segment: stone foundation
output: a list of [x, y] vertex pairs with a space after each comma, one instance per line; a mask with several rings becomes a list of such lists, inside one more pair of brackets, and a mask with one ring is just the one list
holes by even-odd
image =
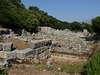
[[[18, 50], [16, 49], [12, 51], [12, 46], [13, 44], [12, 43], [0, 44], [0, 51], [1, 49], [0, 53], [0, 57], [3, 58], [8, 58], [13, 59], [18, 58], [19, 59], [23, 59], [28, 56], [31, 55], [35, 57], [40, 57], [42, 59], [48, 59], [46, 58], [50, 57], [50, 52], [52, 41], [48, 39], [43, 39], [45, 40], [40, 40], [36, 41], [38, 40], [34, 41], [31, 41], [30, 44], [30, 48], [25, 49], [21, 50]], [[4, 51], [3, 49], [4, 47]]]

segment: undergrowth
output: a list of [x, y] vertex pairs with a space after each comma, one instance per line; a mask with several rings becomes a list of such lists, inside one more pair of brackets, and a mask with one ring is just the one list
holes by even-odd
[[64, 65], [61, 65], [61, 70], [62, 72], [66, 72], [71, 74], [78, 73], [82, 72], [83, 68], [86, 63], [76, 63], [78, 64], [74, 64], [70, 65], [68, 64]]
[[89, 75], [100, 75], [100, 49], [99, 52], [94, 55], [87, 64], [86, 67], [86, 74]]

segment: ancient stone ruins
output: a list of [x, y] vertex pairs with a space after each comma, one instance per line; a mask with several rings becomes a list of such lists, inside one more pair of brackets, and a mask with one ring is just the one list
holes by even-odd
[[[26, 57], [32, 55], [30, 56], [38, 57], [45, 60], [49, 58], [49, 57], [56, 56], [70, 58], [84, 58], [85, 60], [86, 56], [88, 56], [91, 52], [91, 44], [93, 39], [91, 38], [86, 38], [92, 35], [90, 34], [85, 28], [83, 32], [80, 32], [76, 33], [71, 31], [67, 29], [63, 30], [58, 30], [48, 27], [40, 27], [38, 33], [32, 33], [28, 32], [23, 29], [24, 30], [19, 30], [13, 31], [10, 29], [0, 29], [0, 41], [1, 39], [0, 46], [0, 58], [9, 59], [25, 59]], [[29, 43], [29, 47], [24, 49], [19, 50], [19, 49], [13, 47], [13, 43], [12, 40], [8, 41], [10, 40], [8, 39], [18, 40], [22, 42], [27, 42]], [[4, 41], [1, 40], [6, 40]]]

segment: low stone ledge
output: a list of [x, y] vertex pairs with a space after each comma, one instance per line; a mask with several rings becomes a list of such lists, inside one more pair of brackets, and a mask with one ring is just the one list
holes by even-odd
[[9, 52], [11, 51], [7, 52], [9, 51], [0, 51], [0, 58], [4, 58], [5, 60], [5, 58], [14, 59], [16, 58], [16, 52], [15, 51]]
[[43, 39], [45, 40], [41, 40], [37, 41], [39, 40], [33, 41], [31, 41], [30, 44], [30, 48], [25, 49], [21, 50], [16, 50], [18, 49], [12, 50], [13, 48], [13, 43], [0, 43], [0, 57], [3, 58], [16, 59], [14, 58], [23, 59], [26, 57], [30, 55], [35, 56], [42, 58], [45, 57], [43, 58], [47, 58], [47, 57], [50, 53], [49, 49], [50, 51], [50, 47], [52, 43], [52, 41], [48, 39]]
[[52, 43], [52, 40], [46, 39], [42, 40], [38, 40], [32, 41], [30, 43], [30, 48], [34, 49], [44, 46], [48, 46], [49, 44], [49, 47]]
[[34, 56], [36, 52], [35, 51], [35, 50], [28, 48], [27, 49], [21, 50], [16, 50], [18, 60], [19, 59], [23, 59], [28, 56], [31, 55], [33, 55]]
[[11, 51], [13, 48], [13, 43], [5, 43], [2, 45], [3, 51]]

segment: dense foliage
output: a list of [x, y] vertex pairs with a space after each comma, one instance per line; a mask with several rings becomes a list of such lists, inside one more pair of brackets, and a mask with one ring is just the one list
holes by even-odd
[[90, 62], [87, 64], [86, 69], [86, 74], [89, 75], [99, 75], [100, 73], [100, 52], [96, 53], [98, 54], [95, 54], [93, 58], [91, 58]]
[[100, 16], [97, 17], [93, 19], [92, 20], [92, 27], [94, 31], [95, 32], [100, 33]]
[[5, 71], [1, 69], [0, 70], [0, 75], [7, 75]]
[[14, 29], [26, 29], [28, 31], [36, 32], [39, 25], [40, 26], [47, 26], [57, 29], [61, 29], [61, 30], [65, 29], [69, 29], [73, 31], [83, 31], [84, 27], [85, 28], [89, 30], [90, 30], [90, 25], [88, 25], [84, 23], [84, 25], [80, 23], [75, 21], [75, 22], [70, 23], [65, 21], [65, 22], [59, 20], [49, 15], [48, 14], [48, 13], [44, 11], [39, 9], [39, 8], [35, 6], [30, 6], [27, 10], [25, 7], [21, 2], [21, 0], [0, 0], [0, 25], [3, 27]]

